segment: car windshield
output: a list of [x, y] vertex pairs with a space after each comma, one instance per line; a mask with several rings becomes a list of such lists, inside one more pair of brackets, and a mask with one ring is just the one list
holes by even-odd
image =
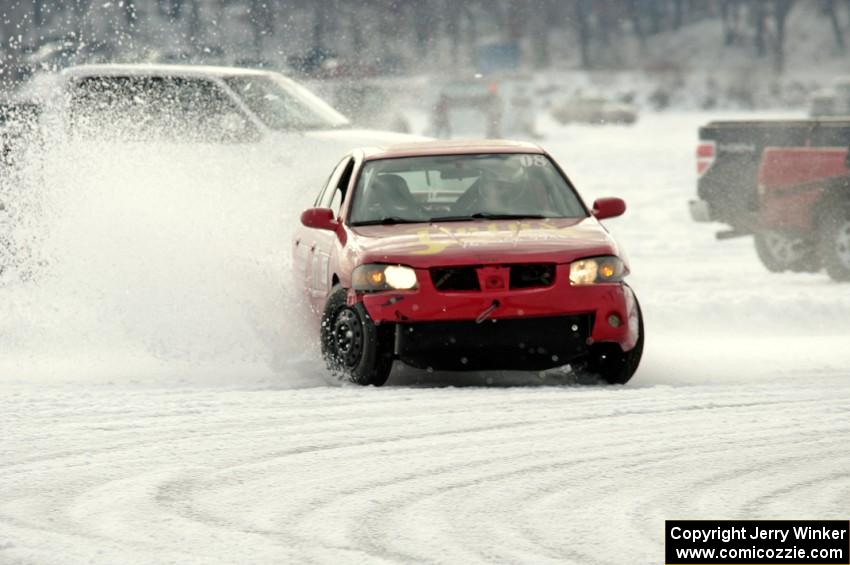
[[354, 196], [348, 223], [356, 225], [487, 219], [560, 218], [587, 217], [587, 212], [573, 189], [547, 156], [538, 154], [478, 154], [471, 155], [433, 156], [375, 160], [366, 163], [361, 172]]
[[282, 76], [243, 75], [224, 78], [228, 85], [260, 119], [270, 128], [276, 130], [309, 129], [326, 129], [342, 127], [349, 125], [348, 119], [305, 88]]

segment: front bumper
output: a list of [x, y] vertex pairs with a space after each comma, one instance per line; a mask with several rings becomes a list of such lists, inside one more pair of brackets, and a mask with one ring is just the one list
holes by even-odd
[[395, 343], [394, 352], [397, 358], [414, 367], [441, 370], [542, 370], [567, 364], [572, 360], [586, 355], [588, 351], [588, 339], [594, 316], [587, 314], [535, 318], [493, 319], [482, 322], [466, 321], [403, 323], [395, 324]]
[[[570, 360], [585, 354], [588, 346], [600, 342], [617, 343], [624, 352], [633, 349], [638, 339], [638, 311], [633, 292], [627, 285], [619, 283], [572, 286], [569, 282], [569, 264], [557, 265], [554, 283], [547, 287], [516, 290], [442, 292], [434, 288], [428, 270], [417, 269], [419, 287], [415, 290], [356, 295], [376, 324], [396, 324], [396, 354], [411, 365], [461, 369], [494, 368], [539, 369], [567, 364]], [[434, 364], [436, 350], [448, 352], [438, 356], [458, 363]], [[423, 363], [416, 360], [426, 358], [431, 362]]]

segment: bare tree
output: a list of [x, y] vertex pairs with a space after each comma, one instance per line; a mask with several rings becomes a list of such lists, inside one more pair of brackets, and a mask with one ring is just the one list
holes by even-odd
[[651, 34], [657, 34], [661, 31], [663, 15], [659, 5], [660, 2], [656, 0], [648, 0], [646, 3], [645, 9], [649, 17], [650, 25]]
[[[423, 64], [433, 61], [435, 67], [447, 62], [454, 67], [476, 60], [480, 42], [494, 37], [523, 47], [523, 60], [539, 70], [552, 64], [555, 33], [570, 28], [575, 53], [583, 69], [613, 64], [613, 54], [621, 52], [623, 33], [628, 30], [645, 50], [658, 32], [676, 30], [685, 35], [693, 22], [710, 19], [720, 24], [724, 46], [747, 45], [756, 57], [770, 57], [777, 73], [786, 67], [786, 36], [797, 30], [796, 18], [790, 23], [786, 21], [795, 4], [819, 9], [822, 40], [834, 42], [836, 52], [848, 53], [847, 31], [850, 0], [819, 0], [806, 4], [792, 0], [114, 0], [7, 0], [0, 10], [0, 48], [5, 66], [23, 65], [24, 53], [61, 38], [77, 45], [61, 55], [61, 65], [78, 53], [82, 62], [89, 56], [116, 57], [136, 47], [155, 46], [165, 33], [181, 30], [185, 37], [177, 38], [200, 54], [202, 46], [218, 47], [210, 57], [244, 57], [242, 40], [228, 35], [230, 26], [212, 26], [212, 21], [225, 22], [235, 6], [248, 8], [248, 51], [258, 57], [286, 56], [279, 51], [271, 55], [272, 36], [290, 32], [290, 25], [308, 24], [280, 42], [309, 54], [314, 64], [332, 49], [358, 57], [371, 47], [378, 47], [393, 60], [407, 55]], [[3, 76], [16, 73], [11, 67]], [[442, 53], [449, 61], [437, 60]]]
[[125, 0], [120, 4], [123, 8], [125, 29], [130, 33], [134, 31], [138, 19], [137, 14], [135, 0]]
[[593, 5], [593, 12], [595, 23], [595, 32], [602, 49], [609, 49], [611, 42], [612, 29], [614, 26], [611, 16], [611, 2], [606, 1], [598, 2]]
[[590, 68], [591, 64], [589, 54], [591, 35], [589, 16], [589, 4], [588, 0], [576, 0], [575, 5], [575, 20], [578, 32], [581, 66], [586, 69]]
[[517, 41], [522, 38], [526, 30], [526, 24], [528, 16], [535, 11], [539, 11], [542, 6], [543, 2], [539, 1], [533, 3], [526, 0], [512, 0], [507, 3], [504, 22], [507, 39], [510, 41]]
[[189, 0], [188, 27], [188, 37], [189, 43], [195, 50], [199, 49], [201, 44], [202, 22], [200, 12], [199, 0]]
[[274, 33], [274, 13], [269, 7], [268, 0], [250, 0], [249, 9], [249, 19], [253, 34], [253, 43], [256, 59], [260, 59], [263, 51], [264, 38], [269, 35]]
[[33, 23], [36, 28], [41, 28], [44, 24], [46, 20], [46, 9], [45, 0], [33, 0]]
[[549, 66], [551, 62], [549, 45], [550, 27], [553, 20], [553, 6], [551, 0], [540, 0], [539, 7], [532, 15], [529, 28], [529, 32], [531, 35], [533, 55], [533, 63], [535, 68], [544, 68]]
[[646, 33], [642, 22], [640, 5], [639, 5], [638, 0], [628, 0], [628, 7], [634, 33], [638, 39], [642, 50], [645, 46], [646, 42]]
[[794, 0], [774, 0], [773, 5], [773, 11], [775, 31], [774, 52], [774, 68], [775, 72], [780, 73], [784, 70], [785, 56], [786, 21], [789, 13], [794, 4]]
[[428, 55], [431, 45], [438, 30], [434, 20], [434, 10], [438, 8], [432, 0], [421, 0], [413, 2], [413, 24], [417, 51], [420, 56], [424, 56]]
[[753, 11], [753, 24], [755, 29], [754, 40], [754, 44], [757, 57], [764, 57], [766, 54], [765, 37], [766, 19], [767, 15], [764, 3], [760, 1], [751, 3], [751, 8]]
[[466, 40], [466, 50], [468, 61], [476, 61], [477, 57], [478, 35], [478, 18], [470, 4], [466, 3], [462, 9], [465, 23], [464, 36]]
[[684, 0], [673, 0], [673, 13], [672, 28], [676, 30], [680, 29], [683, 23], [685, 4]]
[[460, 8], [459, 3], [454, 0], [444, 0], [443, 9], [445, 16], [445, 30], [450, 43], [450, 56], [452, 65], [456, 69], [459, 63], [460, 31]]
[[846, 49], [843, 33], [837, 16], [836, 5], [836, 0], [822, 0], [822, 10], [829, 20], [831, 25], [836, 46], [840, 52], [844, 53]]
[[364, 30], [365, 19], [369, 16], [364, 14], [370, 14], [361, 5], [346, 11], [346, 17], [351, 40], [351, 48], [356, 57], [360, 57], [366, 45], [366, 40], [363, 32]]
[[157, 6], [160, 16], [170, 21], [174, 21], [180, 19], [183, 8], [183, 0], [157, 0]]
[[[721, 0], [720, 6], [721, 10], [721, 21], [723, 28], [724, 45], [729, 46], [737, 42], [739, 34], [740, 2], [737, 0]], [[758, 3], [762, 0], [755, 0]]]
[[312, 42], [312, 48], [315, 54], [323, 53], [325, 48], [325, 38], [327, 23], [327, 4], [326, 0], [314, 0], [313, 5], [313, 19]]

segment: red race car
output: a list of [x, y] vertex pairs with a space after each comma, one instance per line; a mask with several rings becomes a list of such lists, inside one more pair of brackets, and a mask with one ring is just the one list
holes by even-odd
[[611, 383], [626, 383], [636, 371], [643, 349], [643, 322], [638, 302], [624, 278], [630, 270], [616, 242], [598, 220], [623, 214], [626, 204], [618, 198], [598, 199], [589, 210], [561, 169], [545, 151], [533, 144], [499, 141], [438, 141], [354, 150], [339, 163], [311, 209], [304, 211], [294, 241], [295, 275], [320, 323], [322, 353], [332, 373], [356, 383], [380, 385], [387, 381], [394, 359], [424, 370], [541, 370], [568, 365], [578, 373], [591, 373]]

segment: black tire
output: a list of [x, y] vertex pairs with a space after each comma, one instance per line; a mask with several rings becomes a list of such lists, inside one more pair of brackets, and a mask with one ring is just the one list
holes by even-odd
[[586, 360], [586, 365], [578, 372], [579, 382], [594, 378], [600, 379], [610, 384], [626, 384], [636, 372], [642, 357], [644, 345], [644, 323], [641, 309], [636, 297], [635, 299], [638, 315], [638, 338], [634, 347], [624, 353], [617, 343], [601, 343], [590, 346], [590, 352]]
[[840, 205], [832, 206], [823, 212], [819, 219], [820, 223], [818, 246], [818, 250], [828, 274], [834, 280], [840, 282], [850, 281], [850, 203], [841, 203]]
[[346, 304], [347, 290], [339, 286], [335, 286], [328, 299], [322, 316], [321, 331], [321, 347], [323, 357], [331, 374], [340, 379], [363, 385], [381, 386], [387, 381], [392, 367], [393, 358], [392, 349], [392, 328], [388, 326], [377, 327], [361, 304], [351, 307]]
[[755, 248], [758, 256], [763, 265], [771, 272], [783, 272], [789, 270], [795, 272], [818, 272], [821, 267], [820, 259], [813, 245], [802, 238], [790, 236], [779, 232], [768, 231], [754, 234]]

